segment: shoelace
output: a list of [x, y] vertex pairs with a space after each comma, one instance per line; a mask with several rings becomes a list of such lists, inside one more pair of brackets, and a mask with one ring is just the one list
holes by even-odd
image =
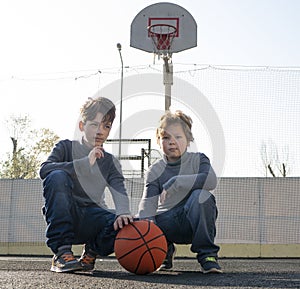
[[204, 259], [206, 260], [204, 261], [209, 262], [216, 262], [216, 258], [214, 257], [208, 257]]
[[93, 264], [96, 258], [88, 255], [84, 255], [83, 259], [81, 261], [86, 264]]
[[73, 254], [63, 254], [61, 257], [65, 260], [63, 261], [69, 262], [70, 261], [74, 261], [75, 260], [75, 256], [74, 258]]

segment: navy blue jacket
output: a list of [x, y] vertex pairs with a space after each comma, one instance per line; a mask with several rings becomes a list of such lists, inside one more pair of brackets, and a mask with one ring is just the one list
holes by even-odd
[[126, 214], [130, 214], [129, 206], [129, 202], [124, 182], [124, 178], [121, 170], [121, 166], [118, 160], [110, 153], [104, 152], [104, 157], [96, 160], [95, 165], [91, 167], [89, 162], [88, 155], [92, 148], [90, 148], [78, 141], [62, 140], [56, 144], [46, 161], [41, 165], [40, 172], [41, 179], [45, 179], [49, 173], [55, 170], [63, 170], [72, 178], [74, 186], [73, 193], [75, 198], [81, 206], [93, 206], [97, 205], [103, 207], [107, 207], [105, 203], [105, 188], [108, 187], [112, 195], [116, 211], [116, 215]]

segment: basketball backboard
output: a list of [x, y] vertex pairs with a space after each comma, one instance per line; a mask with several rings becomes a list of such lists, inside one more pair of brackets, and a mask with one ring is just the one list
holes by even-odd
[[170, 54], [192, 48], [197, 46], [197, 25], [192, 15], [184, 8], [176, 4], [165, 2], [161, 2], [148, 6], [139, 12], [133, 20], [131, 26], [130, 46], [147, 52], [162, 53], [166, 53]]

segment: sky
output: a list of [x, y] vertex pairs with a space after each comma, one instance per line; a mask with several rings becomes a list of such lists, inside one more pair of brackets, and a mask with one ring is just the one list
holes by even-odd
[[[74, 123], [77, 118], [80, 105], [89, 97], [108, 83], [119, 78], [120, 72], [120, 59], [116, 44], [121, 43], [124, 66], [138, 70], [142, 67], [153, 64], [153, 55], [130, 47], [130, 25], [136, 14], [146, 7], [157, 2], [140, 0], [116, 1], [82, 0], [2, 0], [0, 4], [0, 29], [1, 33], [0, 62], [0, 126], [1, 140], [0, 155], [2, 159], [11, 148], [11, 143], [7, 129], [3, 123], [12, 115], [29, 115], [33, 121], [33, 126], [50, 128], [62, 138], [72, 138], [74, 131]], [[272, 67], [300, 67], [300, 53], [299, 22], [300, 0], [183, 0], [173, 2], [188, 10], [196, 20], [198, 29], [197, 34], [198, 42], [197, 47], [173, 55], [174, 69], [182, 65], [239, 66]], [[238, 168], [232, 172], [237, 175]]]

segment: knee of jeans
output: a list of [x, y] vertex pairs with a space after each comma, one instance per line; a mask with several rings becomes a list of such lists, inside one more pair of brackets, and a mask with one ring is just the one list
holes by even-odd
[[197, 189], [195, 190], [194, 190], [189, 198], [189, 201], [193, 203], [202, 204], [206, 202], [206, 201], [210, 199], [214, 199], [214, 197], [209, 191], [202, 189]]
[[47, 176], [44, 183], [45, 185], [54, 184], [56, 185], [63, 184], [66, 186], [70, 185], [72, 188], [72, 184], [70, 176], [64, 171], [62, 170], [55, 170], [51, 172], [50, 172]]

